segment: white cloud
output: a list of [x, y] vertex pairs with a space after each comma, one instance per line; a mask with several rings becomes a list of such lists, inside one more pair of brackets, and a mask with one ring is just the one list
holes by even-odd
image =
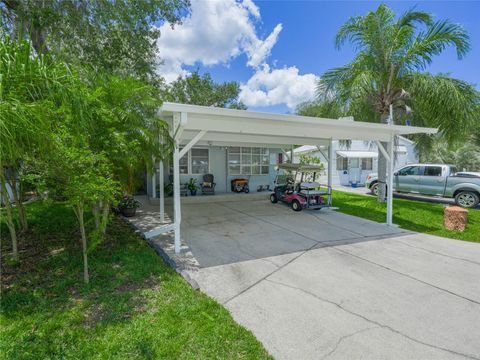
[[298, 68], [294, 66], [277, 69], [271, 69], [266, 63], [262, 68], [257, 70], [255, 74], [249, 79], [247, 83], [241, 85], [240, 100], [248, 106], [270, 106], [282, 104], [286, 104], [290, 109], [294, 109], [299, 103], [314, 99], [318, 77], [313, 74], [299, 74]]
[[261, 18], [258, 7], [250, 0], [239, 1], [235, 0], [211, 0], [207, 1], [193, 0], [191, 4], [191, 15], [183, 19], [183, 23], [173, 29], [167, 24], [160, 26], [161, 36], [157, 43], [159, 55], [164, 62], [159, 71], [168, 81], [172, 81], [179, 75], [185, 75], [184, 65], [193, 65], [197, 64], [210, 65], [226, 63], [244, 52], [248, 58], [247, 65], [254, 67], [261, 65], [270, 54], [272, 48], [275, 44], [282, 29], [281, 23], [277, 25], [271, 34], [264, 41], [256, 35], [255, 21]]
[[252, 44], [247, 47], [247, 52], [249, 55], [249, 60], [246, 64], [255, 68], [256, 68], [263, 64], [265, 60], [270, 54], [271, 50], [278, 40], [278, 36], [282, 29], [282, 24], [277, 24], [271, 34], [263, 41], [257, 39], [252, 42]]
[[[167, 24], [160, 26], [161, 36], [157, 43], [159, 55], [164, 62], [159, 71], [168, 83], [173, 81], [180, 75], [184, 76], [188, 74], [184, 66], [201, 65], [209, 66], [220, 64], [225, 64], [242, 54], [246, 54], [247, 60], [246, 65], [254, 70], [252, 77], [245, 83], [241, 84], [240, 100], [248, 106], [269, 106], [281, 104], [286, 104], [290, 109], [294, 109], [299, 103], [310, 100], [314, 97], [318, 77], [313, 74], [299, 74], [298, 67], [271, 68], [266, 61], [279, 38], [282, 28], [282, 24], [277, 24], [271, 33], [264, 38], [257, 35], [256, 23], [262, 18], [259, 9], [252, 0], [191, 0], [191, 15], [183, 19], [183, 23], [173, 29]], [[275, 59], [272, 64], [277, 64]]]

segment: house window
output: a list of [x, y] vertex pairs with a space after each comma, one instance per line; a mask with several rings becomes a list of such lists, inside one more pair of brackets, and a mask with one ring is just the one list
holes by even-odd
[[228, 169], [230, 175], [263, 175], [269, 173], [269, 152], [267, 148], [235, 147], [230, 147], [228, 151]]
[[[201, 148], [193, 148], [186, 153], [179, 161], [180, 167], [180, 174], [204, 174], [209, 173], [209, 149]], [[170, 172], [173, 173], [173, 168]]]
[[372, 158], [362, 158], [361, 169], [364, 170], [372, 170], [373, 164]]
[[348, 170], [348, 158], [340, 156], [337, 156], [336, 164], [337, 166], [337, 170]]

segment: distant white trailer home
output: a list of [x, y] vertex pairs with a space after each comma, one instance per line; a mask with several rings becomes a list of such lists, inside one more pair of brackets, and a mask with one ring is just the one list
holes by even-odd
[[[332, 184], [346, 186], [363, 186], [369, 173], [377, 173], [378, 163], [378, 147], [375, 141], [369, 141], [353, 140], [349, 142], [333, 140], [333, 154], [334, 152], [333, 164], [334, 172], [333, 170]], [[418, 163], [418, 153], [416, 152], [414, 142], [400, 135], [395, 150], [394, 170], [411, 163]], [[318, 157], [326, 168], [328, 154], [320, 147], [309, 145], [305, 145], [294, 149], [294, 162], [299, 162], [302, 155]]]

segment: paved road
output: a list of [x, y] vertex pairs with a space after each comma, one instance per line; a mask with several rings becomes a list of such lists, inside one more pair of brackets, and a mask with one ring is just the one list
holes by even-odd
[[[279, 205], [267, 207], [263, 201], [243, 203], [211, 204], [200, 213], [193, 205], [184, 206], [185, 239], [190, 243], [194, 255], [199, 254], [204, 267], [191, 274], [203, 291], [223, 303], [237, 321], [252, 331], [274, 357], [282, 359], [480, 359], [480, 245], [421, 234], [395, 232], [380, 234], [378, 224], [335, 212], [309, 212], [295, 213]], [[285, 248], [283, 252], [274, 246], [274, 229]], [[217, 249], [209, 260], [207, 251], [202, 252], [202, 242], [207, 250]], [[335, 231], [334, 227], [338, 228], [338, 238], [334, 240]]]

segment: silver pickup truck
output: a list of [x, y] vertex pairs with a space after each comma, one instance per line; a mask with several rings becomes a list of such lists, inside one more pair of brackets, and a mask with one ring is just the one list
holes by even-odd
[[[457, 172], [456, 168], [452, 165], [432, 164], [411, 164], [401, 168], [394, 173], [394, 191], [398, 192], [413, 193], [425, 195], [454, 198], [457, 205], [467, 208], [472, 208], [477, 206], [480, 201], [480, 175], [477, 173]], [[373, 194], [377, 194], [378, 188], [378, 181], [377, 174], [370, 174], [367, 178], [366, 187], [370, 189]]]

